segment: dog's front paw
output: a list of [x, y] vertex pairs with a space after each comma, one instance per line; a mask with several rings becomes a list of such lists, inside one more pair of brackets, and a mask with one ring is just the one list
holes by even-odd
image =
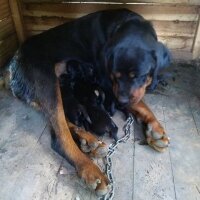
[[101, 196], [105, 195], [108, 191], [109, 185], [108, 186], [109, 182], [108, 179], [100, 170], [97, 166], [90, 161], [90, 162], [85, 163], [77, 167], [79, 177], [81, 178], [90, 189], [94, 190], [97, 196]]
[[147, 124], [146, 137], [147, 135], [147, 143], [156, 150], [160, 152], [161, 152], [165, 151], [169, 144], [170, 140], [167, 136], [163, 128], [160, 124], [159, 122], [155, 121], [154, 122]]

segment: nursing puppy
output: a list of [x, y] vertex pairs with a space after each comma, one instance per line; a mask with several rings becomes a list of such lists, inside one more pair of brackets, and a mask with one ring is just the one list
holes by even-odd
[[89, 83], [89, 82], [80, 81], [74, 84], [74, 93], [77, 98], [86, 108], [88, 114], [91, 121], [91, 123], [86, 123], [85, 126], [86, 130], [89, 130], [95, 133], [100, 136], [102, 136], [106, 133], [107, 133], [116, 140], [118, 139], [117, 134], [118, 128], [108, 113], [105, 109], [103, 104], [105, 99], [105, 95], [102, 89], [96, 85], [94, 84]]
[[85, 108], [83, 105], [81, 105], [74, 95], [74, 93], [71, 84], [74, 84], [70, 77], [66, 75], [61, 75], [59, 79], [60, 85], [61, 94], [63, 103], [64, 111], [66, 118], [68, 118], [70, 122], [71, 122], [79, 127], [84, 127], [84, 125], [86, 122], [91, 123], [91, 121]]

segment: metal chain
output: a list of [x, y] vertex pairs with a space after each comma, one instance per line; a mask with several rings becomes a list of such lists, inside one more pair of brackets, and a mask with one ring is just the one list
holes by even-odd
[[116, 141], [110, 144], [109, 147], [108, 152], [105, 158], [105, 172], [109, 180], [110, 184], [110, 191], [102, 198], [99, 199], [102, 200], [112, 200], [114, 196], [114, 181], [112, 171], [112, 160], [111, 158], [113, 154], [114, 153], [117, 146], [121, 143], [126, 143], [127, 141], [130, 137], [131, 131], [130, 129], [132, 124], [133, 124], [134, 120], [132, 116], [133, 115], [130, 115], [127, 120], [125, 126], [124, 124], [123, 130], [125, 134], [123, 137]]

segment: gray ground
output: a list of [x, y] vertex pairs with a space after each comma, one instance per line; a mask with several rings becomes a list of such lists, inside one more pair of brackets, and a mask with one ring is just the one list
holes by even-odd
[[[165, 153], [159, 153], [151, 149], [149, 146], [139, 145], [139, 141], [134, 141], [141, 136], [137, 123], [135, 126], [135, 140], [133, 133], [128, 143], [120, 145], [113, 157], [113, 172], [115, 180], [115, 200], [200, 200], [200, 92], [200, 73], [194, 66], [181, 64], [172, 68], [176, 78], [166, 89], [161, 89], [155, 94], [150, 94], [146, 95], [145, 100], [166, 129], [171, 139], [171, 145]], [[16, 99], [6, 91], [0, 91], [0, 199], [5, 200], [76, 200], [85, 200], [96, 199], [92, 192], [90, 191], [81, 184], [73, 168], [50, 148], [50, 140], [45, 119], [42, 115], [28, 106]], [[117, 113], [114, 118], [117, 124], [122, 128], [124, 123], [121, 114]], [[118, 134], [123, 135], [122, 129]], [[112, 140], [105, 139], [108, 143]], [[100, 166], [101, 161], [96, 161]]]

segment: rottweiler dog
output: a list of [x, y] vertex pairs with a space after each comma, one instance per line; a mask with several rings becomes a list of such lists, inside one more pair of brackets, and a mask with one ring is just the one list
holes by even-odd
[[169, 65], [171, 56], [168, 50], [162, 43], [158, 41], [155, 31], [150, 23], [141, 16], [131, 11], [124, 9], [116, 9], [96, 12], [59, 26], [40, 34], [30, 38], [25, 42], [21, 46], [15, 54], [9, 65], [11, 76], [11, 88], [14, 95], [31, 104], [38, 104], [41, 108], [52, 126], [68, 160], [76, 169], [79, 176], [84, 180], [87, 185], [95, 191], [97, 195], [104, 195], [108, 190], [108, 179], [101, 171], [77, 146], [72, 137], [74, 131], [83, 142], [93, 151], [101, 147], [99, 141], [90, 133], [79, 129], [68, 121], [65, 117], [59, 84], [58, 77], [66, 71], [65, 66], [58, 63], [68, 62], [72, 60], [76, 60], [83, 63], [88, 63], [94, 66], [94, 72], [101, 87], [105, 92], [105, 96], [111, 92], [121, 104], [125, 104], [130, 112], [143, 120], [148, 126], [146, 133], [148, 144], [158, 151], [162, 151], [168, 146], [169, 140], [163, 128], [149, 108], [142, 100], [147, 87], [154, 89], [158, 81], [157, 79], [159, 71]]

